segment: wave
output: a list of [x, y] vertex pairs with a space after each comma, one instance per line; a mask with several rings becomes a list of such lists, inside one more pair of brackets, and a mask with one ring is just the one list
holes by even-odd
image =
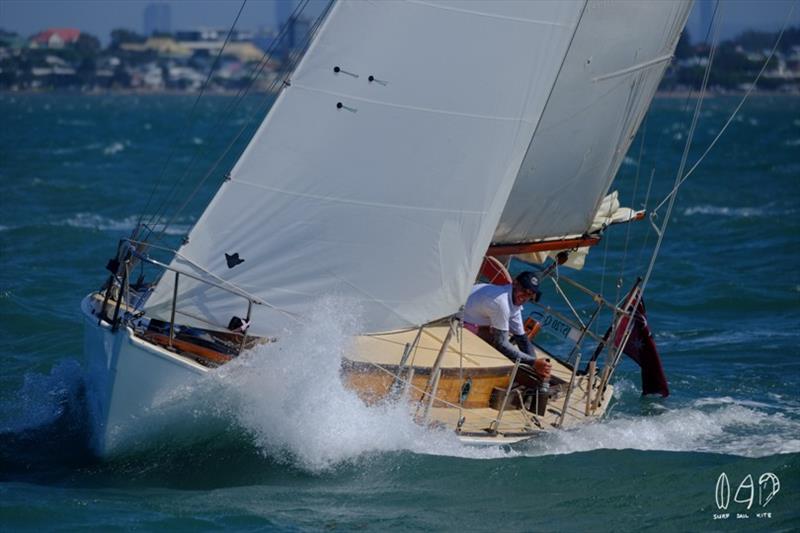
[[[776, 394], [761, 402], [729, 397], [703, 397], [674, 408], [646, 400], [638, 414], [611, 411], [607, 419], [585, 426], [550, 433], [513, 448], [469, 446], [461, 443], [450, 430], [421, 427], [414, 422], [405, 402], [366, 405], [340, 379], [341, 359], [351, 349], [353, 332], [358, 330], [358, 306], [329, 298], [319, 303], [301, 324], [281, 336], [288, 341], [260, 346], [186, 387], [171, 391], [125, 430], [125, 436], [136, 445], [114, 464], [125, 464], [132, 453], [146, 463], [150, 457], [179, 458], [187, 453], [201, 461], [215, 459], [204, 450], [208, 442], [256, 453], [270, 461], [315, 474], [357, 464], [368, 456], [400, 452], [471, 459], [497, 459], [566, 454], [606, 449], [626, 449], [693, 452], [697, 451], [753, 457], [800, 452], [800, 420], [796, 418], [797, 403]], [[47, 455], [52, 451], [37, 442], [70, 442], [71, 456], [84, 457], [88, 452], [88, 410], [81, 394], [87, 377], [74, 359], [58, 363], [49, 375], [29, 374], [11, 403], [3, 405], [0, 421], [0, 463], [18, 461], [18, 456]], [[615, 382], [615, 402], [623, 406], [640, 393], [633, 383], [624, 379]], [[213, 435], [224, 434], [228, 437], [214, 440]], [[162, 433], [153, 437], [154, 428]]]
[[723, 206], [699, 205], [685, 208], [683, 212], [684, 216], [704, 215], [721, 216], [745, 218], [771, 216], [775, 213], [763, 208], [741, 207], [736, 208]]
[[67, 155], [77, 153], [83, 151], [91, 151], [100, 149], [105, 147], [102, 143], [90, 143], [85, 145], [73, 147], [63, 147], [57, 148], [50, 150], [50, 153], [54, 155]]
[[[109, 218], [99, 214], [82, 212], [68, 218], [48, 221], [43, 224], [56, 227], [67, 226], [76, 228], [129, 233], [135, 228], [139, 220], [139, 215], [133, 215], [120, 219]], [[190, 218], [182, 218], [179, 223], [170, 225], [164, 233], [168, 235], [184, 235], [189, 231], [194, 220]], [[0, 232], [22, 229], [30, 226], [10, 226], [0, 225]], [[163, 223], [153, 227], [155, 233], [162, 231]], [[147, 221], [150, 216], [144, 216], [143, 220]]]
[[759, 457], [800, 452], [800, 420], [789, 417], [781, 412], [774, 412], [768, 404], [723, 397], [697, 399], [685, 407], [672, 409], [658, 406], [647, 416], [624, 414], [611, 415], [607, 420], [577, 428], [548, 434], [545, 438], [531, 444], [527, 451], [529, 455], [549, 455], [591, 451], [601, 449], [629, 449], [649, 451], [705, 452], [750, 457]]
[[193, 406], [196, 414], [199, 398], [215, 398], [214, 405], [201, 408], [217, 417], [229, 417], [248, 434], [264, 455], [311, 472], [322, 472], [359, 459], [369, 454], [405, 451], [424, 454], [474, 458], [505, 457], [516, 453], [501, 448], [480, 448], [463, 445], [450, 430], [423, 427], [415, 423], [405, 402], [390, 402], [369, 406], [343, 384], [340, 375], [342, 357], [350, 351], [357, 326], [355, 306], [335, 299], [326, 299], [314, 308], [306, 323], [285, 335], [292, 341], [261, 346], [212, 373], [195, 386], [177, 392], [169, 401]]
[[[57, 123], [58, 125], [78, 127], [92, 127], [96, 125], [96, 123], [92, 121], [88, 120], [73, 119], [69, 120], [65, 119], [58, 119]], [[69, 108], [74, 110], [74, 107]]]
[[[128, 232], [134, 229], [139, 219], [139, 215], [134, 215], [121, 219], [116, 219], [108, 218], [98, 214], [88, 213], [77, 213], [77, 214], [65, 220], [54, 222], [51, 224], [56, 226], [65, 225], [77, 228], [83, 228], [107, 231], [121, 231]], [[167, 235], [183, 235], [190, 229], [190, 225], [186, 224], [176, 224], [169, 227], [165, 232]], [[155, 227], [154, 232], [161, 231], [162, 225]], [[142, 217], [146, 221], [148, 217]]]
[[114, 155], [124, 150], [125, 148], [125, 144], [118, 142], [114, 142], [104, 148], [103, 153], [106, 155]]

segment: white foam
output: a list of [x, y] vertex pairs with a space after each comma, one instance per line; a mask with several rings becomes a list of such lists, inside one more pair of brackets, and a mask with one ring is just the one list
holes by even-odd
[[[497, 447], [473, 447], [460, 443], [452, 431], [424, 428], [414, 423], [406, 402], [367, 406], [340, 380], [341, 358], [351, 350], [352, 333], [358, 330], [354, 306], [331, 298], [318, 304], [304, 323], [283, 334], [279, 342], [262, 346], [207, 375], [194, 385], [175, 392], [156, 409], [162, 412], [172, 411], [174, 419], [189, 417], [196, 421], [221, 420], [245, 430], [264, 455], [312, 472], [325, 471], [372, 454], [398, 451], [479, 459], [563, 454], [604, 449], [625, 449], [723, 453], [753, 457], [800, 452], [800, 422], [780, 399], [769, 403], [738, 399], [731, 396], [701, 398], [676, 408], [660, 401], [647, 404], [647, 414], [610, 412], [606, 420], [564, 431], [554, 431], [511, 451]], [[639, 395], [638, 386], [625, 379], [615, 381], [615, 405], [625, 405], [624, 399]]]
[[663, 408], [660, 413], [648, 416], [613, 415], [604, 421], [561, 432], [555, 432], [534, 443], [528, 453], [535, 455], [563, 454], [601, 449], [624, 449], [719, 453], [751, 457], [760, 457], [779, 454], [800, 452], [800, 421], [790, 418], [779, 412], [769, 412], [762, 403], [737, 400], [728, 397], [718, 398], [705, 398], [694, 401], [689, 406], [675, 409]]
[[759, 208], [743, 207], [736, 208], [723, 206], [700, 205], [686, 208], [683, 213], [685, 216], [704, 215], [725, 216], [746, 218], [763, 216], [767, 215], [767, 211]]
[[[86, 228], [107, 231], [116, 231], [129, 232], [135, 227], [139, 219], [137, 215], [130, 216], [123, 219], [113, 219], [97, 214], [96, 213], [78, 213], [71, 217], [65, 220], [53, 223], [53, 225], [66, 225], [78, 228]], [[181, 235], [186, 233], [189, 229], [189, 225], [185, 224], [172, 224], [164, 233], [171, 235]], [[154, 231], [158, 232], [161, 230], [161, 226], [157, 226]], [[147, 220], [148, 216], [143, 219]]]
[[125, 145], [120, 142], [114, 142], [104, 148], [103, 153], [106, 155], [113, 155], [119, 153], [125, 149]]
[[[479, 448], [461, 444], [451, 430], [425, 428], [415, 423], [405, 401], [368, 406], [341, 382], [340, 373], [342, 357], [350, 351], [353, 340], [352, 333], [357, 330], [352, 306], [335, 299], [328, 299], [318, 304], [305, 323], [281, 337], [288, 340], [266, 345], [242, 355], [234, 361], [207, 375], [205, 380], [188, 390], [179, 391], [173, 401], [190, 398], [198, 417], [207, 416], [209, 410], [216, 416], [230, 417], [249, 434], [264, 454], [310, 471], [323, 471], [373, 453], [399, 451], [476, 458], [504, 457], [515, 453], [495, 447]], [[213, 406], [201, 399], [214, 397]]]
[[31, 372], [25, 374], [21, 388], [9, 399], [0, 403], [0, 431], [20, 431], [31, 428], [36, 428], [51, 423], [61, 415], [68, 407], [70, 403], [75, 404], [77, 395], [83, 380], [83, 372], [77, 360], [71, 359], [66, 359], [59, 362], [52, 367], [48, 375]]

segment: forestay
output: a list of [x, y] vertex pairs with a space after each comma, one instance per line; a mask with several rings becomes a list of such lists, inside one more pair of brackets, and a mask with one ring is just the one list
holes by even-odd
[[589, 2], [582, 16], [562, 69], [525, 158], [493, 239], [496, 244], [522, 243], [583, 233], [588, 231], [649, 105], [672, 55], [691, 8], [691, 0], [679, 1], [619, 1]]
[[[270, 304], [254, 306], [251, 333], [274, 334], [287, 324], [287, 314], [272, 307], [303, 315], [322, 295], [333, 294], [358, 304], [364, 332], [393, 330], [420, 324], [454, 313], [465, 301], [551, 91], [585, 2], [411, 1], [401, 2], [341, 1], [333, 7], [291, 79], [231, 173], [172, 262], [173, 268], [205, 276], [201, 268]], [[242, 298], [182, 277], [178, 288], [177, 321], [223, 328], [234, 315], [243, 317], [247, 308]], [[148, 303], [150, 314], [169, 320], [174, 276], [163, 276]]]

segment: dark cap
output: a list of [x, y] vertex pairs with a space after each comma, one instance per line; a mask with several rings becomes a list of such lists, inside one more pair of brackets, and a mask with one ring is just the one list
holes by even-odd
[[516, 276], [516, 280], [519, 285], [524, 288], [535, 293], [536, 293], [536, 302], [540, 298], [541, 292], [539, 285], [539, 280], [537, 276], [534, 272], [530, 271], [525, 271]]

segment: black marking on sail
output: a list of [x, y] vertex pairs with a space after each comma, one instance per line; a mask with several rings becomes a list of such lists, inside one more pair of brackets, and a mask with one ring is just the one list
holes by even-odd
[[244, 262], [245, 260], [240, 258], [238, 253], [231, 254], [225, 253], [226, 262], [229, 269], [234, 267]]

